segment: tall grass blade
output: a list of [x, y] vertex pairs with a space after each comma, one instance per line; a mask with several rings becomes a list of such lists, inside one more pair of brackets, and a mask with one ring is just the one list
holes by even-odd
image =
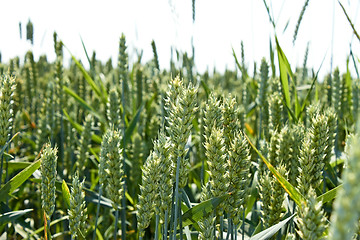
[[297, 120], [298, 118], [299, 120], [300, 116], [304, 110], [307, 103], [311, 95], [311, 93], [314, 87], [318, 77], [319, 72], [325, 59], [325, 55], [320, 66], [317, 72], [316, 73], [315, 77], [313, 78], [311, 86], [307, 93], [307, 94], [303, 103], [301, 107], [300, 111], [297, 116]]
[[[63, 112], [66, 117], [71, 124], [77, 131], [79, 133], [83, 132], [84, 131], [83, 126], [82, 126], [74, 121], [69, 115], [65, 109], [63, 109]], [[96, 143], [100, 143], [101, 145], [102, 140], [103, 139], [99, 136], [95, 134], [92, 134], [92, 140], [96, 142]]]
[[86, 81], [88, 82], [92, 89], [96, 94], [102, 101], [104, 103], [108, 102], [107, 101], [107, 95], [102, 92], [99, 87], [96, 84], [89, 74], [78, 60], [72, 54], [68, 48], [64, 45], [66, 49], [67, 49], [76, 65], [79, 68], [83, 75]]
[[209, 213], [214, 212], [218, 205], [227, 199], [230, 195], [231, 194], [226, 194], [224, 195], [219, 197], [215, 197], [201, 203], [191, 208], [182, 215], [182, 223], [184, 227], [196, 223], [202, 219], [202, 218], [207, 216]]
[[284, 189], [294, 201], [298, 206], [300, 208], [302, 207], [302, 203], [306, 201], [299, 191], [286, 180], [268, 161], [259, 151], [254, 145], [246, 134], [244, 134], [244, 135], [251, 146], [266, 165], [271, 172], [276, 178], [277, 180]]
[[275, 225], [272, 226], [250, 238], [250, 240], [263, 240], [267, 239], [271, 237], [275, 234], [291, 219], [296, 215], [294, 214], [289, 217]]
[[320, 200], [323, 204], [329, 202], [333, 200], [336, 196], [337, 191], [342, 187], [342, 184], [338, 186], [317, 197], [317, 202], [320, 202]]
[[67, 87], [65, 86], [63, 86], [63, 90], [70, 96], [74, 98], [83, 108], [87, 110], [97, 118], [103, 123], [105, 123], [106, 122], [103, 116], [100, 114], [91, 106], [83, 99], [73, 91]]
[[[295, 84], [294, 83], [293, 79], [294, 79], [292, 71], [289, 63], [285, 54], [281, 48], [279, 43], [277, 37], [275, 36], [277, 52], [278, 54], [279, 67], [280, 73], [280, 77], [283, 93], [288, 110], [289, 110], [296, 114], [290, 114], [296, 116], [299, 114], [300, 110], [300, 106], [296, 90], [294, 90], [295, 106], [295, 111], [292, 110], [291, 105], [290, 97], [289, 82], [288, 78], [290, 77], [291, 83]], [[297, 119], [294, 120], [297, 121]]]
[[18, 218], [24, 215], [29, 212], [33, 211], [33, 209], [26, 209], [24, 210], [14, 211], [8, 212], [1, 214], [0, 215], [0, 226], [7, 223], [15, 221]]
[[358, 40], [360, 41], [360, 37], [358, 33], [355, 28], [355, 27], [347, 13], [345, 9], [339, 0], [338, 1], [338, 2], [340, 5], [350, 25], [353, 30], [354, 33]]
[[80, 35], [80, 39], [85, 53], [87, 59], [89, 63], [90, 67], [93, 67], [91, 66], [92, 64], [87, 51], [83, 40], [81, 36]]
[[275, 29], [275, 23], [272, 16], [271, 15], [269, 7], [266, 2], [266, 0], [263, 0], [263, 2], [264, 4], [268, 14], [269, 20], [271, 23], [274, 29]]
[[41, 161], [37, 160], [23, 170], [15, 176], [3, 186], [0, 190], [0, 202], [5, 202], [7, 197], [12, 197], [9, 195], [13, 192], [25, 182], [40, 166]]

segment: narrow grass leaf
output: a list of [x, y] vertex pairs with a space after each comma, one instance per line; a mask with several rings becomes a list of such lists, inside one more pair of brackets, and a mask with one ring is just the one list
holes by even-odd
[[201, 203], [191, 208], [183, 214], [182, 218], [183, 222], [183, 227], [196, 223], [206, 216], [211, 212], [213, 212], [220, 203], [230, 196], [230, 194], [226, 194], [224, 195], [219, 197], [215, 197]]
[[336, 196], [337, 191], [342, 187], [342, 184], [338, 186], [317, 197], [317, 201], [320, 202], [320, 200], [323, 204], [329, 202], [333, 200]]
[[66, 208], [69, 209], [70, 207], [70, 191], [64, 179], [62, 182], [62, 193]]
[[[51, 222], [50, 221], [50, 226], [52, 226], [62, 221], [69, 219], [69, 216], [67, 215], [65, 216], [64, 216]], [[34, 236], [36, 234], [38, 234], [42, 232], [43, 230], [44, 232], [44, 227], [41, 227], [33, 232], [35, 233], [29, 236], [30, 238]]]
[[8, 196], [10, 197], [10, 194], [14, 191], [26, 181], [40, 166], [41, 161], [37, 160], [23, 170], [15, 176], [0, 189], [0, 202], [5, 201]]
[[84, 50], [85, 54], [90, 66], [91, 66], [91, 60], [90, 59], [87, 51], [83, 40], [81, 36], [80, 35], [80, 39]]
[[263, 2], [267, 11], [269, 19], [269, 20], [273, 26], [274, 30], [275, 28], [275, 23], [272, 16], [271, 16], [269, 7], [266, 2], [266, 0], [263, 0]]
[[350, 25], [353, 30], [354, 33], [358, 40], [360, 41], [360, 37], [355, 28], [354, 25], [348, 15], [345, 9], [339, 0], [338, 2], [340, 5]]
[[[290, 77], [291, 82], [293, 83], [293, 73], [292, 73], [290, 65], [285, 54], [281, 48], [279, 43], [277, 37], [275, 36], [277, 52], [278, 54], [279, 67], [280, 73], [280, 77], [282, 88], [283, 95], [285, 99], [285, 102], [289, 110], [292, 111], [290, 97], [290, 93], [288, 81], [288, 77]], [[294, 91], [295, 105], [295, 114], [293, 115], [297, 116], [300, 110], [300, 106], [296, 90]]]
[[272, 77], [275, 78], [276, 74], [275, 64], [275, 60], [274, 56], [275, 56], [273, 47], [272, 46], [271, 37], [269, 41], [270, 43], [270, 47], [269, 45], [270, 51], [270, 61], [272, 72]]
[[300, 192], [285, 179], [268, 161], [259, 151], [250, 140], [246, 134], [244, 134], [247, 140], [252, 147], [263, 161], [271, 172], [276, 178], [277, 180], [281, 185], [284, 189], [294, 201], [298, 206], [300, 209], [301, 207], [301, 203], [306, 201], [305, 200], [303, 196], [302, 196]]
[[[98, 203], [98, 196], [99, 194], [87, 188], [82, 189], [85, 191], [85, 201], [91, 203], [89, 202], [96, 204]], [[112, 201], [109, 199], [103, 196], [101, 196], [100, 205], [105, 207], [112, 208]], [[62, 182], [58, 181], [56, 181], [55, 184], [56, 190], [60, 192], [61, 190], [62, 192]], [[41, 179], [31, 179], [31, 181], [37, 183], [41, 183]], [[72, 186], [71, 182], [66, 185], [71, 186]]]
[[263, 227], [262, 225], [262, 221], [259, 221], [259, 222], [254, 231], [252, 235], [253, 238], [256, 234], [260, 233]]
[[242, 68], [239, 62], [236, 54], [234, 49], [232, 47], [232, 51], [235, 61], [235, 62], [240, 71], [242, 72]]
[[211, 93], [210, 89], [206, 83], [202, 80], [200, 82], [205, 91], [206, 95], [206, 97], [207, 99], [210, 93]]
[[[125, 145], [130, 141], [132, 134], [140, 118], [140, 115], [142, 110], [144, 106], [144, 104], [142, 104], [137, 111], [136, 115], [135, 116], [131, 121], [126, 129], [125, 134]], [[123, 145], [123, 141], [122, 143], [121, 147]]]
[[14, 171], [15, 171], [26, 168], [27, 167], [32, 164], [30, 163], [32, 162], [18, 162], [10, 161], [7, 163], [8, 167], [8, 173], [10, 174]]
[[324, 56], [324, 57], [317, 72], [316, 71], [316, 75], [313, 78], [311, 86], [307, 93], [307, 94], [303, 103], [301, 107], [300, 111], [297, 116], [297, 120], [298, 118], [299, 120], [300, 116], [304, 110], [308, 100], [309, 100], [309, 99], [311, 95], [311, 93], [314, 87], [318, 77], [319, 72], [321, 68], [326, 56]]
[[68, 94], [70, 96], [74, 98], [83, 108], [87, 110], [97, 118], [103, 123], [105, 123], [105, 120], [103, 116], [101, 115], [91, 106], [83, 99], [79, 96], [72, 90], [65, 86], [63, 86], [63, 88], [64, 92]]
[[[83, 126], [82, 126], [74, 121], [69, 115], [65, 109], [63, 109], [63, 112], [67, 119], [71, 124], [79, 133], [83, 132]], [[96, 143], [100, 143], [101, 145], [102, 140], [103, 139], [99, 136], [95, 134], [92, 134], [92, 140], [96, 142]]]
[[92, 89], [96, 94], [102, 101], [104, 103], [108, 102], [107, 101], [107, 96], [102, 93], [100, 89], [96, 84], [89, 74], [82, 65], [74, 56], [66, 46], [64, 45], [66, 49], [67, 49], [76, 65], [79, 68], [83, 75], [86, 81], [88, 82]]
[[275, 234], [291, 219], [296, 215], [294, 214], [289, 217], [275, 225], [272, 226], [261, 232], [250, 238], [250, 240], [263, 240], [267, 239], [271, 237]]
[[26, 210], [13, 211], [2, 214], [0, 214], [0, 225], [6, 224], [6, 223], [15, 221], [18, 218], [24, 215], [29, 212], [33, 211], [33, 209], [24, 209]]

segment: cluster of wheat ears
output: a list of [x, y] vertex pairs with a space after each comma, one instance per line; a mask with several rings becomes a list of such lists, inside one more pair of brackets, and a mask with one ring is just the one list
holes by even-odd
[[[113, 67], [111, 59], [104, 64], [96, 59], [95, 51], [88, 59], [90, 67], [87, 71], [73, 55], [69, 68], [63, 65], [64, 45], [54, 33], [55, 62], [48, 62], [44, 55], [35, 61], [32, 51], [27, 52], [22, 63], [18, 57], [0, 65], [0, 158], [0, 237], [10, 239], [189, 239], [358, 239], [360, 235], [360, 184], [360, 123], [358, 119], [360, 108], [360, 80], [351, 76], [349, 70], [342, 75], [337, 68], [319, 82], [316, 72], [310, 73], [305, 52], [304, 65], [293, 72], [277, 38], [268, 61], [264, 58], [252, 74], [248, 72], [244, 56], [244, 47], [241, 43], [241, 59], [233, 52], [238, 69], [199, 74], [195, 71], [194, 57], [177, 51], [177, 59], [171, 59], [169, 70], [160, 70], [155, 42], [151, 43], [155, 57], [150, 61], [142, 64], [141, 57], [129, 67], [126, 39], [123, 34], [120, 39], [117, 67]], [[30, 22], [27, 27], [30, 41], [33, 27]], [[298, 25], [309, 1], [306, 0]]]

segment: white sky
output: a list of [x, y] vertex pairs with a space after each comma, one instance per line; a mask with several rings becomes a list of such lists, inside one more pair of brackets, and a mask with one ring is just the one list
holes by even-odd
[[[130, 1], [112, 0], [97, 1], [71, 0], [56, 1], [50, 0], [13, 0], [11, 1], [2, 1], [0, 19], [0, 49], [3, 63], [15, 56], [24, 56], [28, 49], [32, 49], [36, 58], [40, 55], [46, 53], [48, 60], [53, 61], [55, 57], [53, 46], [53, 31], [57, 32], [59, 37], [77, 58], [81, 58], [83, 62], [87, 63], [80, 39], [81, 35], [90, 56], [95, 49], [98, 60], [106, 61], [112, 56], [114, 64], [117, 58], [119, 38], [121, 33], [125, 34], [129, 51], [132, 61], [136, 61], [135, 47], [143, 50], [143, 62], [152, 58], [151, 39], [156, 42], [161, 68], [169, 68], [171, 46], [181, 51], [191, 52], [191, 36], [194, 40], [196, 66], [198, 71], [211, 70], [215, 65], [218, 70], [235, 69], [232, 46], [240, 58], [240, 41], [244, 42], [246, 62], [251, 72], [254, 61], [259, 62], [263, 56], [269, 61], [269, 39], [271, 38], [274, 46], [274, 33], [262, 0], [196, 0], [196, 16], [195, 23], [192, 22], [192, 0], [134, 0]], [[310, 1], [301, 24], [296, 43], [292, 44], [294, 29], [304, 1], [287, 0], [266, 0], [272, 9], [277, 25], [276, 31], [279, 41], [293, 68], [302, 64], [307, 42], [310, 44], [308, 64], [316, 70], [326, 56], [320, 75], [326, 74], [330, 69], [331, 44], [333, 31], [333, 65], [339, 67], [342, 72], [346, 70], [346, 58], [349, 53], [349, 45], [352, 39], [352, 30], [336, 0], [316, 0]], [[357, 16], [360, 1], [341, 0], [359, 31], [360, 31], [360, 22]], [[26, 35], [26, 25], [29, 19], [34, 23], [34, 47], [25, 41]], [[360, 43], [354, 36], [353, 41], [353, 52], [357, 58], [360, 54]], [[19, 22], [21, 22], [23, 39], [19, 38]], [[284, 33], [283, 30], [289, 20], [288, 27]], [[64, 55], [67, 60], [70, 55]], [[334, 22], [334, 32], [332, 27]]]

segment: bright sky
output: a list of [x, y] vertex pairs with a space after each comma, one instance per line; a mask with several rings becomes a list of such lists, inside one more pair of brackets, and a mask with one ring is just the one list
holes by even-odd
[[[263, 56], [269, 61], [269, 40], [274, 41], [274, 32], [262, 0], [196, 0], [196, 16], [195, 23], [192, 22], [192, 0], [134, 0], [130, 1], [110, 0], [99, 1], [89, 0], [65, 0], [61, 1], [43, 0], [13, 0], [2, 2], [2, 14], [0, 14], [0, 49], [3, 63], [15, 56], [24, 56], [27, 50], [32, 49], [36, 58], [42, 54], [46, 54], [51, 62], [56, 58], [53, 48], [53, 31], [57, 32], [59, 37], [75, 56], [87, 62], [80, 38], [82, 38], [90, 55], [94, 49], [99, 60], [106, 61], [111, 57], [116, 63], [119, 39], [122, 32], [126, 36], [131, 62], [136, 60], [135, 48], [143, 51], [143, 62], [152, 58], [151, 39], [156, 42], [161, 68], [168, 68], [169, 64], [171, 47], [191, 53], [191, 38], [194, 38], [196, 68], [201, 72], [214, 67], [221, 71], [226, 68], [235, 69], [232, 46], [240, 58], [240, 41], [244, 42], [246, 63], [251, 71], [254, 61], [259, 62]], [[339, 67], [341, 71], [346, 71], [346, 58], [349, 53], [349, 45], [352, 40], [354, 55], [360, 58], [360, 45], [358, 39], [352, 37], [352, 30], [336, 0], [322, 0], [310, 1], [299, 30], [297, 42], [293, 45], [292, 40], [295, 27], [302, 7], [305, 1], [285, 0], [266, 0], [276, 21], [276, 31], [279, 41], [293, 68], [302, 65], [306, 47], [309, 42], [308, 65], [317, 70], [325, 56], [321, 75], [328, 73], [330, 69], [331, 48], [333, 40], [333, 65]], [[357, 18], [360, 1], [340, 0], [360, 32], [360, 22]], [[34, 23], [34, 44], [33, 48], [26, 40], [26, 25], [29, 19]], [[21, 22], [23, 39], [20, 41], [19, 22]], [[64, 56], [69, 60], [69, 55]], [[288, 22], [288, 28], [284, 30]]]

